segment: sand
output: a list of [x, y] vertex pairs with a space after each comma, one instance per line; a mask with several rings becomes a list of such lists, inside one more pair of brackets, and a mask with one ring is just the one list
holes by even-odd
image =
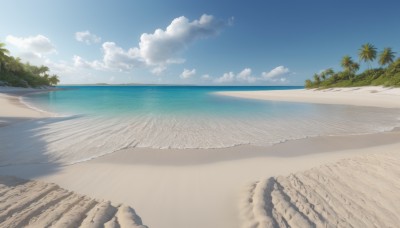
[[52, 116], [52, 114], [47, 112], [41, 111], [37, 109], [27, 107], [26, 104], [21, 103], [21, 96], [26, 94], [56, 90], [57, 89], [52, 87], [41, 89], [26, 88], [4, 87], [0, 87], [0, 127], [27, 120], [42, 118]]
[[[399, 131], [378, 134], [329, 137], [318, 137], [291, 141], [270, 147], [239, 146], [225, 149], [183, 150], [163, 150], [139, 148], [121, 150], [92, 160], [72, 165], [54, 163], [7, 166], [0, 167], [0, 175], [13, 175], [56, 184], [66, 189], [95, 198], [110, 200], [114, 203], [133, 206], [148, 227], [190, 227], [194, 228], [211, 227], [272, 227], [287, 223], [296, 226], [313, 224], [332, 227], [352, 225], [361, 227], [372, 224], [376, 226], [397, 226], [399, 219], [398, 213], [399, 197], [398, 169], [400, 150]], [[391, 108], [399, 108], [397, 89], [389, 90], [379, 87], [371, 94], [371, 88], [324, 92], [320, 91], [291, 91], [284, 101], [296, 101], [302, 93], [313, 94], [323, 103], [320, 93], [325, 93], [327, 103], [357, 105]], [[252, 96], [264, 99], [263, 92], [253, 92], [262, 94]], [[303, 102], [310, 102], [311, 98], [304, 95]], [[16, 104], [8, 103], [7, 109], [13, 109]]]
[[308, 90], [303, 89], [295, 90], [256, 91], [217, 92], [217, 94], [221, 95], [252, 99], [277, 101], [298, 102], [308, 103], [331, 104], [351, 105], [372, 107], [393, 108], [400, 108], [400, 88], [392, 88], [377, 86], [368, 86], [366, 87], [331, 88], [333, 89], [318, 90], [314, 89]]
[[140, 218], [131, 207], [123, 205], [114, 206], [108, 201], [96, 200], [61, 188], [54, 184], [45, 183], [38, 181], [30, 181], [8, 176], [0, 176], [0, 227], [16, 228], [21, 227], [84, 227], [88, 228], [109, 227], [145, 228]]
[[399, 146], [389, 151], [382, 151], [378, 154], [373, 154], [342, 160], [336, 163], [317, 167], [303, 172], [299, 172], [285, 176], [265, 178], [250, 185], [247, 190], [247, 197], [243, 198], [241, 211], [242, 227], [338, 227], [397, 227], [400, 222], [400, 217], [398, 213], [400, 209], [400, 157]]
[[[45, 117], [44, 113], [31, 109], [27, 109], [23, 104], [21, 104], [18, 98], [14, 96], [10, 95], [2, 94], [0, 92], [0, 97], [3, 99], [0, 99], [0, 106], [2, 107], [0, 110], [0, 116], [3, 117], [12, 117], [16, 118], [21, 117], [32, 118]], [[5, 107], [10, 107], [8, 106], [13, 106], [13, 108], [11, 109]]]

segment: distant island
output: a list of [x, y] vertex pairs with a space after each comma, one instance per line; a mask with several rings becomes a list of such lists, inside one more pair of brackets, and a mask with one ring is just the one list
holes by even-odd
[[56, 86], [59, 82], [58, 76], [54, 74], [49, 76], [49, 68], [46, 66], [35, 66], [28, 63], [22, 63], [20, 58], [16, 58], [9, 55], [9, 51], [5, 48], [4, 49], [5, 44], [0, 43], [0, 86], [26, 87], [33, 87], [35, 88], [45, 86]]
[[[305, 81], [305, 88], [320, 88], [343, 87], [368, 86], [385, 86], [400, 87], [400, 58], [395, 59], [395, 52], [393, 52], [391, 48], [385, 48], [378, 54], [376, 47], [369, 43], [363, 45], [359, 50], [358, 56], [360, 61], [364, 62], [368, 65], [368, 69], [358, 74], [357, 73], [360, 67], [360, 64], [356, 62], [348, 55], [344, 56], [341, 61], [341, 66], [343, 67], [343, 71], [336, 72], [331, 68], [325, 70], [319, 73], [314, 74], [313, 81], [309, 79]], [[371, 63], [378, 57], [379, 68], [371, 68]]]

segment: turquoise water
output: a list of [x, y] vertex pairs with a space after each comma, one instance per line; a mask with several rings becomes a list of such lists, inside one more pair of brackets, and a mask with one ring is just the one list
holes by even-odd
[[223, 91], [243, 91], [289, 89], [299, 89], [304, 87], [217, 87], [209, 86], [205, 87], [195, 86], [60, 86], [60, 88], [67, 89], [62, 91], [55, 91], [47, 93], [41, 93], [25, 98], [28, 102], [32, 103], [48, 111], [65, 114], [114, 115], [131, 115], [146, 114], [169, 115], [227, 115], [231, 116], [238, 115], [244, 115], [260, 113], [275, 115], [281, 114], [307, 105], [301, 105], [271, 102], [267, 102], [239, 99], [215, 95], [214, 92]]
[[[330, 105], [253, 100], [228, 97], [214, 94], [219, 91], [270, 90], [294, 89], [302, 87], [212, 87], [176, 86], [64, 86], [64, 90], [36, 94], [22, 99], [32, 106], [58, 114], [53, 118], [35, 120], [14, 126], [22, 129], [0, 132], [0, 150], [13, 154], [12, 161], [1, 160], [0, 164], [43, 162], [39, 156], [32, 156], [26, 148], [38, 148], [34, 151], [44, 151], [45, 160], [50, 162], [73, 163], [86, 160], [127, 148], [141, 147], [159, 149], [181, 149], [194, 148], [198, 149], [223, 148], [244, 145], [268, 146], [282, 142], [310, 137], [338, 135], [366, 134], [387, 131], [399, 126], [400, 110], [390, 109], [336, 105]], [[14, 138], [22, 139], [23, 144], [10, 143]]]

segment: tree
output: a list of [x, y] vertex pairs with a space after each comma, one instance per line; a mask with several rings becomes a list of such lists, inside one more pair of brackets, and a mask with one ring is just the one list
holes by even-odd
[[353, 74], [359, 70], [359, 66], [360, 67], [358, 63], [355, 63], [349, 55], [346, 55], [342, 58], [341, 65], [346, 73], [342, 75], [344, 75], [348, 77], [348, 79], [354, 78], [355, 75]]
[[331, 68], [329, 68], [325, 70], [324, 73], [326, 76], [331, 76], [335, 73], [333, 69]]
[[359, 59], [367, 63], [369, 70], [371, 67], [371, 62], [376, 58], [377, 52], [376, 47], [369, 43], [367, 43], [363, 45], [362, 46], [359, 50]]
[[43, 65], [39, 67], [32, 65], [28, 63], [22, 63], [20, 58], [16, 58], [10, 55], [8, 50], [4, 48], [4, 44], [0, 42], [0, 81], [4, 82], [7, 85], [19, 87], [35, 87], [47, 85], [57, 85], [59, 82], [58, 76], [54, 75], [50, 76], [48, 73], [50, 69], [48, 67]]
[[53, 86], [58, 84], [59, 82], [58, 76], [56, 75], [52, 75], [49, 79], [49, 81], [50, 85], [54, 85]]
[[2, 69], [2, 68], [4, 64], [4, 63], [8, 57], [7, 55], [9, 54], [9, 49], [8, 51], [5, 47], [4, 49], [5, 44], [4, 43], [0, 43], [0, 73]]
[[326, 79], [326, 75], [324, 70], [323, 72], [320, 73], [320, 78], [324, 81]]
[[316, 85], [319, 85], [321, 80], [319, 75], [318, 74], [314, 74], [314, 81]]
[[312, 81], [308, 79], [305, 81], [305, 87], [307, 88], [311, 88], [313, 85]]
[[21, 62], [21, 60], [18, 56], [17, 58], [10, 57], [7, 64], [9, 65], [7, 67], [8, 71], [15, 73], [19, 73], [23, 71], [23, 66]]
[[380, 53], [379, 57], [379, 61], [378, 61], [381, 66], [383, 66], [388, 65], [394, 61], [395, 56], [395, 52], [393, 52], [391, 48], [384, 48], [384, 50]]
[[353, 64], [352, 62], [350, 69], [352, 73], [355, 73], [359, 70], [360, 66], [359, 64], [354, 62]]
[[354, 63], [352, 59], [349, 55], [345, 55], [342, 59], [341, 61], [341, 65], [345, 71], [351, 71], [351, 67]]
[[37, 74], [41, 74], [40, 75], [44, 74], [49, 71], [49, 68], [47, 66], [41, 65], [42, 66], [38, 67], [37, 72]]

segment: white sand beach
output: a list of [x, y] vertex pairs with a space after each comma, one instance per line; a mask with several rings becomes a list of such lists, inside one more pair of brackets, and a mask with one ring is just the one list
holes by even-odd
[[[46, 183], [54, 183], [65, 189], [97, 199], [132, 206], [148, 227], [199, 227], [269, 227], [290, 225], [299, 226], [362, 226], [372, 224], [376, 226], [396, 226], [399, 221], [400, 186], [398, 165], [400, 161], [400, 131], [395, 131], [363, 135], [339, 136], [326, 136], [294, 140], [268, 147], [261, 147], [246, 145], [217, 149], [168, 149], [128, 148], [87, 161], [71, 165], [59, 163], [7, 165], [0, 167], [0, 175], [9, 175], [42, 181]], [[354, 105], [388, 108], [400, 108], [400, 89], [389, 89], [381, 87], [334, 89], [328, 91], [300, 90], [287, 91], [225, 92], [220, 94], [245, 98], [283, 101]], [[18, 117], [22, 120], [45, 117], [39, 113], [10, 100], [15, 99], [12, 95], [0, 95], [1, 108], [0, 120], [6, 121], [10, 118]], [[0, 222], [14, 222], [6, 216]], [[17, 119], [6, 124], [18, 123]], [[4, 210], [0, 204], [0, 212]]]
[[330, 104], [351, 105], [372, 107], [395, 108], [400, 108], [400, 88], [391, 88], [379, 86], [367, 86], [365, 87], [332, 88], [330, 89], [319, 90], [315, 89], [307, 90], [303, 89], [286, 91], [288, 90], [263, 91], [223, 92], [219, 92], [216, 94], [243, 98], [277, 101], [300, 102], [326, 104]]

